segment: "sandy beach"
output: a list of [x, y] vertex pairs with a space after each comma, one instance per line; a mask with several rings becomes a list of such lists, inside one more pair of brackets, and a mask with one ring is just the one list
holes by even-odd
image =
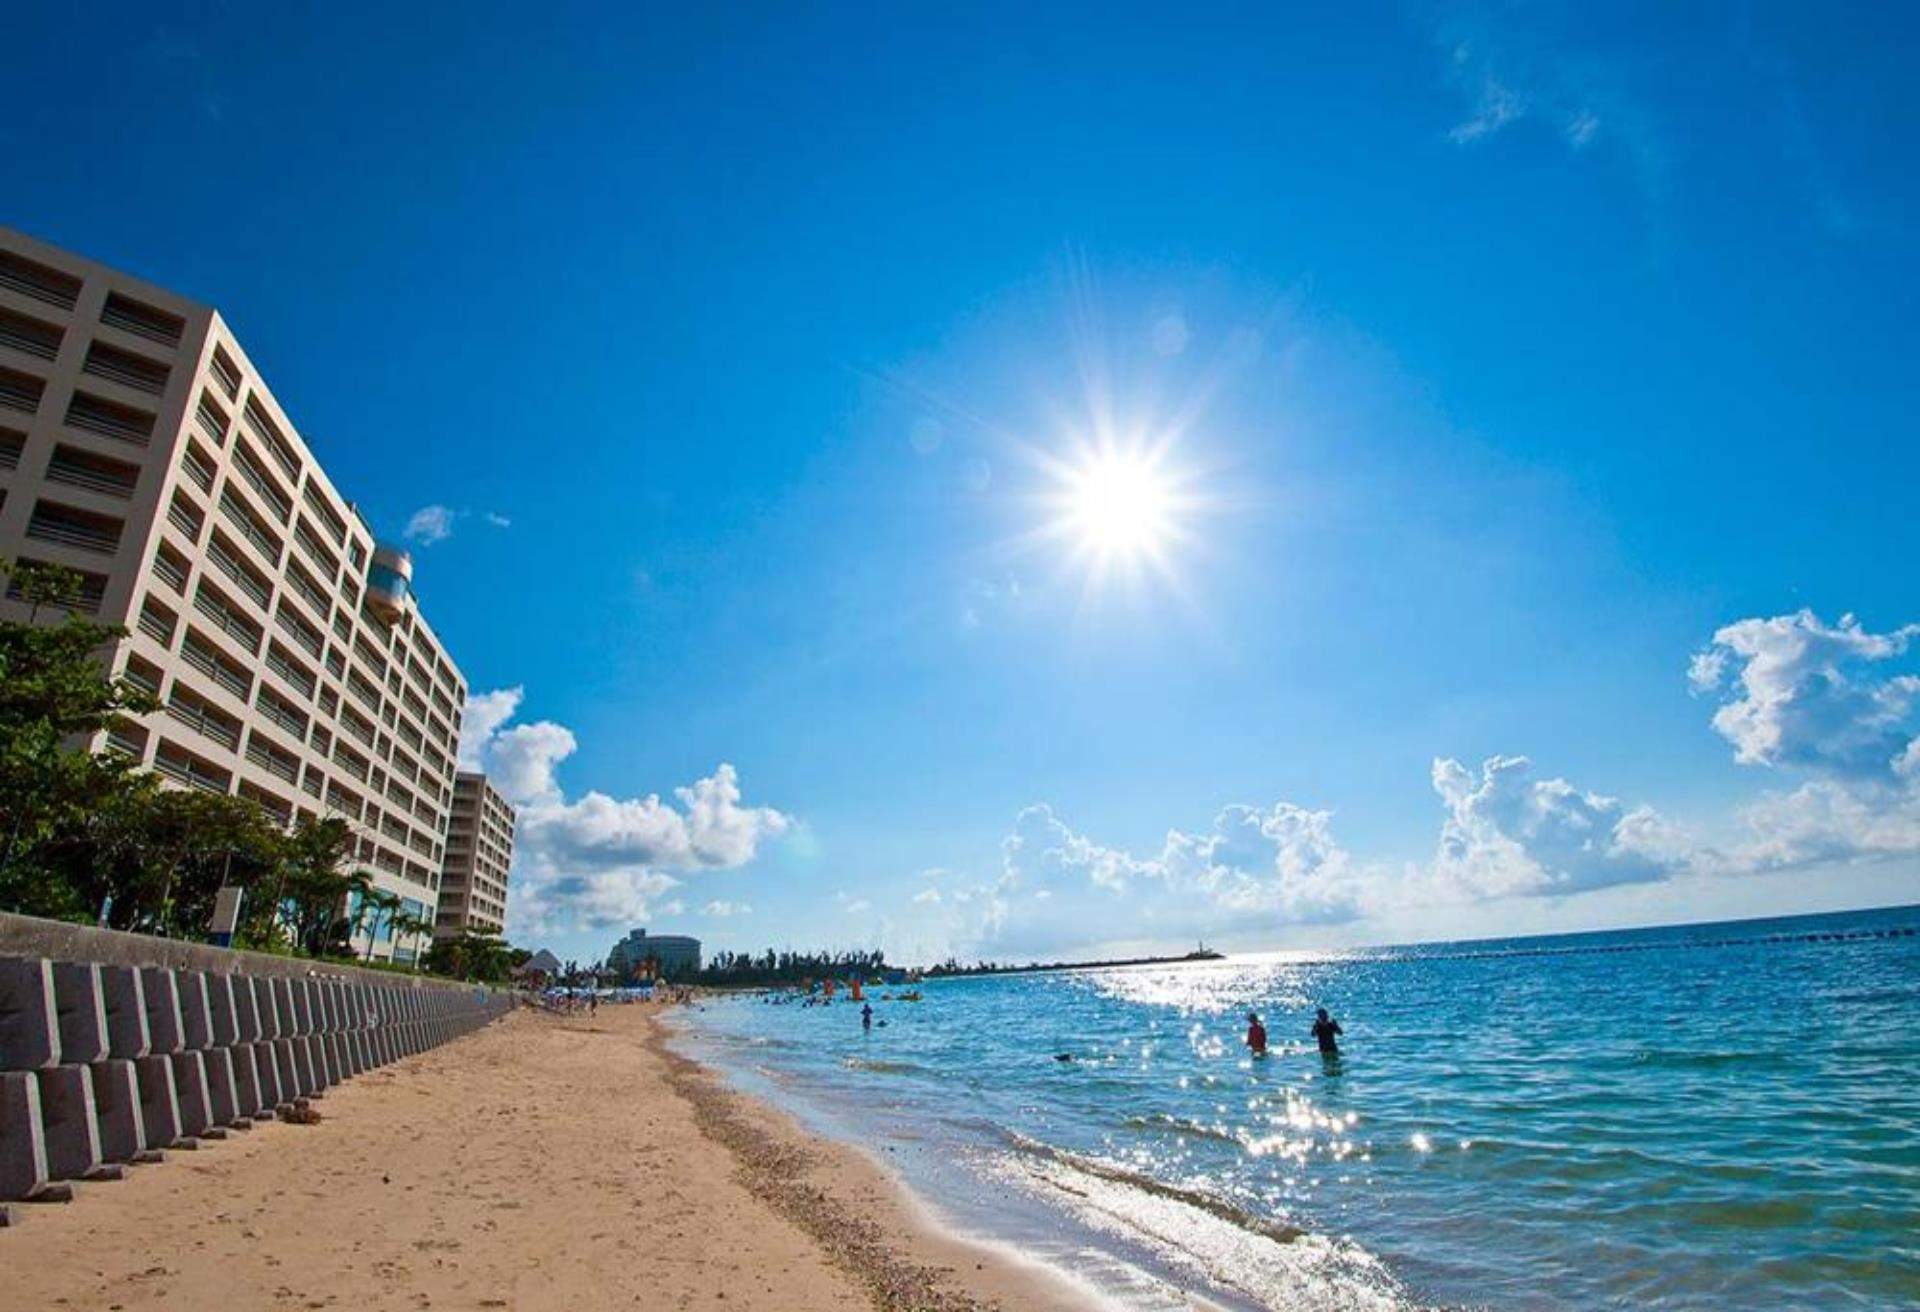
[[705, 1070], [664, 1049], [662, 1023], [652, 1009], [635, 1004], [568, 1018], [521, 1011], [477, 1035], [353, 1080], [318, 1100], [319, 1124], [274, 1123], [131, 1172], [126, 1181], [82, 1186], [73, 1204], [17, 1207], [15, 1227], [0, 1231], [1, 1306], [138, 1312], [222, 1308], [515, 1309], [928, 1309], [934, 1312], [1087, 1307], [1085, 1294], [1014, 1254], [946, 1233], [879, 1163], [859, 1151], [811, 1137], [777, 1109], [727, 1090]]

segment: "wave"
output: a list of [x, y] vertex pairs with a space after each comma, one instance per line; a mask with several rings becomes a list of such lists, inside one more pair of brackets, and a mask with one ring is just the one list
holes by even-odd
[[846, 1057], [841, 1064], [844, 1068], [877, 1074], [896, 1075], [925, 1074], [930, 1072], [928, 1067], [911, 1062], [853, 1057]]

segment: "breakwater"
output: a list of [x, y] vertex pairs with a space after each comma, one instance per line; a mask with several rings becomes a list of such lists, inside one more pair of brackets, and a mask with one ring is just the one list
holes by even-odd
[[474, 1031], [512, 1008], [512, 995], [493, 990], [0, 914], [0, 1200], [48, 1201], [69, 1198], [75, 1181], [118, 1179], [129, 1167], [161, 1161], [168, 1150], [189, 1150], [249, 1129], [255, 1121], [294, 1111], [346, 1079]]

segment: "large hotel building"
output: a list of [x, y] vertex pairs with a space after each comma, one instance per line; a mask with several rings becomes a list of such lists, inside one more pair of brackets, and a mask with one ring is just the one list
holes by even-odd
[[[53, 563], [80, 573], [80, 608], [131, 631], [112, 656], [113, 668], [156, 695], [164, 709], [101, 736], [94, 749], [122, 752], [180, 785], [248, 797], [287, 824], [302, 816], [341, 815], [353, 823], [360, 866], [422, 921], [434, 918], [453, 802], [458, 735], [467, 685], [412, 597], [405, 554], [381, 547], [351, 502], [334, 486], [218, 312], [0, 227], [0, 558]], [[354, 945], [373, 959], [414, 960], [428, 938], [397, 939], [383, 928], [381, 941]], [[23, 618], [17, 597], [6, 598], [0, 613]]]

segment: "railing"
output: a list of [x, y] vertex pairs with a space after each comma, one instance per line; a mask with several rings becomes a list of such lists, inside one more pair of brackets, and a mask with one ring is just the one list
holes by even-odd
[[236, 671], [190, 633], [182, 644], [181, 655], [188, 664], [206, 675], [244, 703], [250, 689], [250, 677]]
[[156, 754], [153, 767], [160, 773], [196, 789], [217, 794], [225, 794], [227, 790], [225, 777], [203, 769], [200, 763], [192, 757], [181, 758], [164, 754]]
[[379, 711], [379, 693], [354, 673], [349, 678], [347, 686], [350, 694], [371, 712], [377, 715]]
[[249, 486], [267, 502], [281, 523], [286, 523], [291, 513], [291, 500], [270, 482], [265, 474], [243, 447], [237, 446], [234, 453], [234, 463]]
[[203, 393], [199, 399], [196, 411], [196, 424], [200, 431], [218, 448], [224, 447], [230, 421]]
[[135, 488], [137, 473], [131, 476], [116, 476], [105, 473], [96, 468], [81, 464], [65, 456], [61, 450], [57, 450], [47, 467], [46, 476], [48, 480], [65, 484], [123, 499], [130, 499]]
[[354, 738], [370, 749], [373, 747], [374, 739], [372, 726], [354, 716], [343, 716], [338, 723]]
[[0, 469], [17, 469], [24, 446], [24, 436], [10, 431], [0, 432]]
[[56, 358], [63, 333], [59, 328], [6, 314], [0, 317], [0, 343], [42, 360], [51, 361]]
[[167, 584], [176, 593], [184, 596], [188, 575], [187, 568], [163, 552], [157, 552], [153, 560], [152, 567], [153, 574]]
[[164, 647], [170, 643], [175, 623], [172, 619], [165, 617], [150, 609], [142, 609], [136, 624], [139, 630]]
[[368, 780], [369, 772], [365, 763], [357, 761], [351, 756], [335, 751], [334, 761], [349, 774], [364, 783]]
[[110, 293], [101, 312], [100, 322], [169, 346], [176, 346], [179, 342], [185, 322], [176, 316], [142, 305], [116, 293]]
[[169, 522], [192, 543], [197, 544], [200, 532], [204, 523], [204, 518], [196, 519], [194, 515], [178, 501], [169, 504], [168, 515]]
[[271, 596], [271, 587], [251, 572], [221, 544], [217, 537], [209, 543], [207, 554], [219, 570], [246, 593], [264, 610], [268, 607]]
[[293, 590], [324, 621], [331, 609], [328, 598], [301, 570], [296, 567], [287, 571], [286, 578]]
[[295, 522], [294, 537], [311, 560], [322, 569], [329, 581], [336, 579], [340, 569], [339, 560], [310, 532], [304, 519]]
[[69, 520], [49, 519], [36, 515], [29, 523], [26, 534], [29, 538], [75, 547], [112, 556], [119, 546], [119, 532], [79, 524]]
[[209, 368], [229, 398], [237, 400], [241, 381], [237, 366], [228, 359], [223, 351], [216, 347], [211, 356]]
[[144, 755], [146, 745], [145, 740], [132, 738], [116, 728], [110, 728], [107, 732], [105, 743], [109, 750], [137, 760]]
[[304, 773], [300, 783], [301, 789], [317, 799], [322, 796], [324, 778], [314, 769], [309, 767]]
[[251, 654], [257, 654], [263, 634], [260, 628], [236, 613], [206, 592], [204, 586], [195, 596], [194, 605], [218, 627], [241, 644]]
[[10, 371], [0, 371], [0, 403], [30, 413], [36, 412], [45, 386], [43, 381], [30, 375], [14, 373]]
[[190, 446], [184, 454], [182, 460], [182, 467], [205, 494], [211, 495], [214, 479], [213, 470], [200, 460]]
[[264, 745], [256, 737], [249, 740], [245, 754], [248, 760], [290, 783], [297, 782], [297, 758], [270, 746]]
[[154, 421], [153, 416], [112, 405], [76, 391], [70, 402], [64, 422], [70, 427], [90, 431], [144, 448], [149, 445]]
[[235, 749], [239, 742], [239, 725], [213, 713], [203, 704], [176, 699], [168, 702], [165, 708], [168, 715], [180, 723], [231, 750]]
[[159, 688], [157, 672], [151, 674], [141, 668], [129, 664], [122, 672], [122, 679], [152, 696], [157, 696]]
[[280, 543], [270, 534], [235, 500], [223, 494], [219, 504], [220, 512], [270, 561], [278, 565], [282, 548]]
[[106, 348], [96, 343], [89, 350], [82, 367], [83, 373], [112, 381], [155, 396], [163, 395], [170, 370], [165, 366]]
[[256, 698], [256, 706], [273, 722], [299, 739], [304, 739], [307, 728], [306, 717], [297, 713], [263, 687]]
[[324, 645], [320, 635], [304, 623], [301, 619], [286, 608], [284, 602], [275, 614], [275, 623], [279, 628], [317, 660], [321, 657]]
[[0, 253], [0, 285], [30, 298], [67, 310], [73, 310], [82, 284], [80, 280], [55, 270], [49, 269], [8, 253]]
[[267, 653], [266, 660], [268, 667], [291, 685], [301, 690], [304, 696], [312, 698], [316, 684], [313, 676], [280, 655], [278, 651], [270, 647]]

